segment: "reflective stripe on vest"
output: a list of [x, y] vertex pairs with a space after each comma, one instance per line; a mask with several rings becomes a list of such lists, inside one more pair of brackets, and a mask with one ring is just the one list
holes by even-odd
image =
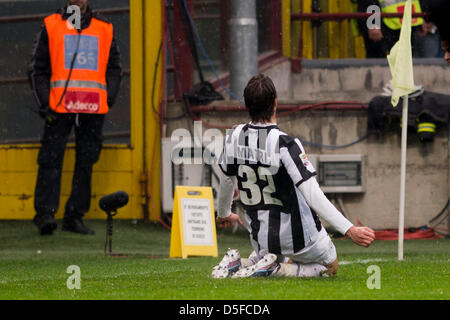
[[[106, 73], [113, 36], [113, 28], [110, 24], [92, 17], [90, 25], [79, 34], [77, 30], [73, 29], [68, 21], [62, 19], [61, 14], [54, 14], [44, 19], [45, 24], [49, 38], [49, 45], [52, 74], [50, 84], [50, 108], [54, 111], [60, 113], [93, 113], [104, 114], [108, 112], [107, 95]], [[69, 82], [67, 82], [73, 60], [73, 67]]]
[[[68, 87], [75, 88], [94, 88], [101, 89], [106, 91], [107, 90], [107, 86], [101, 83], [93, 81], [70, 80], [68, 86]], [[50, 88], [64, 88], [66, 85], [66, 80], [60, 80], [58, 81], [54, 81], [50, 83]]]
[[[383, 13], [403, 13], [405, 5], [406, 5], [407, 1], [403, 0], [380, 0], [380, 3]], [[397, 30], [401, 29], [402, 23], [402, 19], [398, 18], [383, 18], [384, 23], [392, 30]], [[421, 5], [419, 0], [412, 0], [412, 13], [422, 13]], [[424, 20], [421, 18], [412, 18], [412, 26], [418, 26], [423, 24]]]
[[424, 132], [430, 132], [434, 133], [436, 128], [436, 125], [433, 123], [419, 123], [417, 132], [419, 133]]

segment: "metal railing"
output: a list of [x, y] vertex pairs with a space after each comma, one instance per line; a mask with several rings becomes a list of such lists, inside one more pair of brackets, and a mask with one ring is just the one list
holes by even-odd
[[[378, 16], [382, 19], [385, 18], [403, 18], [403, 13], [370, 13], [360, 12], [338, 13], [330, 13], [315, 12], [311, 13], [291, 13], [291, 23], [297, 21], [334, 21], [341, 22], [347, 20], [356, 19], [360, 20], [367, 19], [371, 17]], [[292, 57], [292, 67], [294, 72], [301, 72], [302, 67], [303, 51], [303, 47], [304, 41], [302, 33], [303, 33], [303, 26], [301, 23], [299, 36], [298, 41], [298, 52], [297, 57]], [[412, 16], [414, 18], [425, 18], [430, 16], [430, 13], [426, 12], [421, 13], [413, 13]]]
[[[335, 21], [351, 19], [367, 19], [373, 16], [379, 14], [358, 12], [351, 13], [295, 13], [291, 14], [291, 21], [302, 20], [314, 20]], [[403, 18], [403, 13], [380, 13], [380, 18]], [[413, 13], [412, 16], [414, 18], [426, 18], [431, 14], [426, 12], [424, 13]]]

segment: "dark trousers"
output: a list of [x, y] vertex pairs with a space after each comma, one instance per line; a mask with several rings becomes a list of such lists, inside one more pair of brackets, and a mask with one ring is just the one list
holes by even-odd
[[102, 131], [105, 115], [78, 114], [78, 120], [76, 114], [54, 114], [55, 118], [52, 122], [46, 121], [42, 143], [38, 158], [39, 168], [35, 192], [35, 208], [37, 217], [49, 214], [53, 216], [57, 212], [59, 205], [63, 160], [68, 138], [73, 127], [75, 127], [76, 161], [72, 183], [72, 187], [71, 194], [65, 206], [65, 218], [81, 218], [90, 209], [91, 188], [92, 168], [99, 158], [102, 146]]
[[366, 51], [366, 58], [386, 58], [392, 48], [399, 39], [400, 34], [400, 30], [392, 30], [384, 26], [382, 28], [383, 35], [383, 39], [379, 42], [375, 42], [369, 39], [368, 33], [367, 29], [362, 32], [365, 43]]

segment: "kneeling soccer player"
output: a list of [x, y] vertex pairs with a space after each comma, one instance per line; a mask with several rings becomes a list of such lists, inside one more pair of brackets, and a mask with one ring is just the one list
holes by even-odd
[[314, 177], [316, 173], [308, 159], [299, 140], [281, 131], [276, 125], [277, 94], [272, 79], [261, 74], [251, 78], [244, 91], [245, 104], [252, 122], [235, 126], [232, 131], [228, 132], [220, 164], [223, 173], [220, 184], [217, 224], [221, 227], [230, 227], [236, 223], [242, 223], [238, 215], [230, 212], [236, 181], [240, 194], [240, 201], [244, 207], [250, 239], [254, 251], [248, 259], [241, 259], [238, 249], [230, 249], [220, 263], [214, 267], [212, 274], [213, 278], [268, 276], [312, 277], [336, 275], [338, 267], [338, 261], [335, 247], [326, 231], [322, 226], [318, 216], [326, 221], [338, 231], [347, 236], [356, 244], [367, 247], [372, 243], [375, 237], [373, 229], [365, 227], [356, 227], [341, 214], [325, 196]]

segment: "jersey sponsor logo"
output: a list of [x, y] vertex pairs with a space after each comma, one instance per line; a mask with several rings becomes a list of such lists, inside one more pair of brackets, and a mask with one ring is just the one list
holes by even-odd
[[97, 113], [100, 108], [100, 94], [96, 92], [72, 91], [68, 91], [65, 96], [64, 105], [66, 110], [71, 113]]
[[[81, 35], [80, 41], [73, 69], [76, 70], [85, 70], [98, 71], [99, 42], [98, 36]], [[64, 35], [65, 50], [65, 69], [69, 70], [71, 66], [72, 62], [74, 56], [77, 51], [78, 35]]]

